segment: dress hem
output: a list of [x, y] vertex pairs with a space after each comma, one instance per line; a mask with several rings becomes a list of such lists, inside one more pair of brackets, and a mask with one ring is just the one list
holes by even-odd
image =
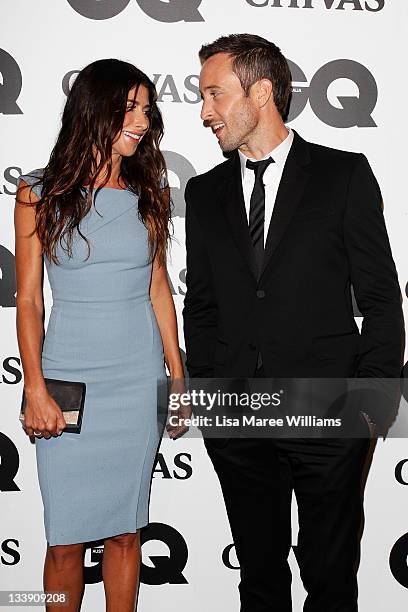
[[49, 546], [75, 544], [93, 542], [125, 533], [136, 533], [140, 529], [148, 525], [147, 519], [137, 526], [124, 525], [122, 528], [116, 528], [113, 530], [105, 531], [87, 535], [85, 540], [84, 536], [53, 538], [46, 538], [47, 542]]

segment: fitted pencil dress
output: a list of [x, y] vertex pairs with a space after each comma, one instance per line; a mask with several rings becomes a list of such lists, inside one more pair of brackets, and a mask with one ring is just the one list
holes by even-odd
[[[160, 438], [157, 411], [157, 381], [165, 379], [163, 347], [159, 330], [149, 295], [152, 264], [149, 260], [147, 230], [138, 215], [137, 197], [128, 190], [103, 188], [94, 199], [95, 205], [81, 222], [80, 229], [90, 242], [90, 257], [85, 261], [88, 251], [86, 243], [78, 233], [74, 238], [72, 259], [58, 244], [57, 254], [61, 265], [54, 264], [44, 257], [53, 298], [53, 303], [43, 345], [42, 364], [44, 377], [85, 382], [87, 386], [81, 434], [63, 432], [59, 437], [35, 438], [38, 474], [44, 509], [45, 534], [49, 545], [76, 543], [101, 539], [122, 533], [133, 532], [148, 523], [148, 505], [152, 470]], [[42, 175], [40, 170], [20, 177], [31, 185]], [[41, 186], [33, 188], [40, 194]]]

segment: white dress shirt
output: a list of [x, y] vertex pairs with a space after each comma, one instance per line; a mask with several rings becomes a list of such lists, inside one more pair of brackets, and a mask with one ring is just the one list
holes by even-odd
[[[287, 128], [289, 132], [288, 136], [275, 148], [261, 159], [266, 159], [271, 156], [275, 163], [271, 163], [266, 169], [263, 175], [263, 182], [265, 186], [265, 213], [264, 236], [264, 245], [265, 247], [270, 222], [275, 202], [278, 189], [286, 160], [292, 144], [294, 135], [291, 129]], [[246, 168], [246, 163], [247, 159], [254, 161], [261, 161], [246, 157], [239, 149], [238, 151], [240, 158], [242, 183], [247, 219], [249, 225], [249, 219], [250, 201], [255, 181], [255, 173], [252, 169]]]

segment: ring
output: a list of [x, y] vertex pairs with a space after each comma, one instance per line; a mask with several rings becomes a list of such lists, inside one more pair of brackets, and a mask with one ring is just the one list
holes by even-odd
[[34, 436], [36, 437], [40, 437], [43, 435], [39, 432], [34, 432]]

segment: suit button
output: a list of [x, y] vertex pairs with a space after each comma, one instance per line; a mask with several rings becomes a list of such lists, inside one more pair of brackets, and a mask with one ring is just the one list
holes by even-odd
[[264, 290], [260, 289], [258, 290], [257, 290], [256, 294], [258, 298], [264, 298], [266, 294]]
[[249, 343], [249, 348], [252, 350], [256, 350], [257, 347], [255, 346], [257, 345], [252, 342]]

